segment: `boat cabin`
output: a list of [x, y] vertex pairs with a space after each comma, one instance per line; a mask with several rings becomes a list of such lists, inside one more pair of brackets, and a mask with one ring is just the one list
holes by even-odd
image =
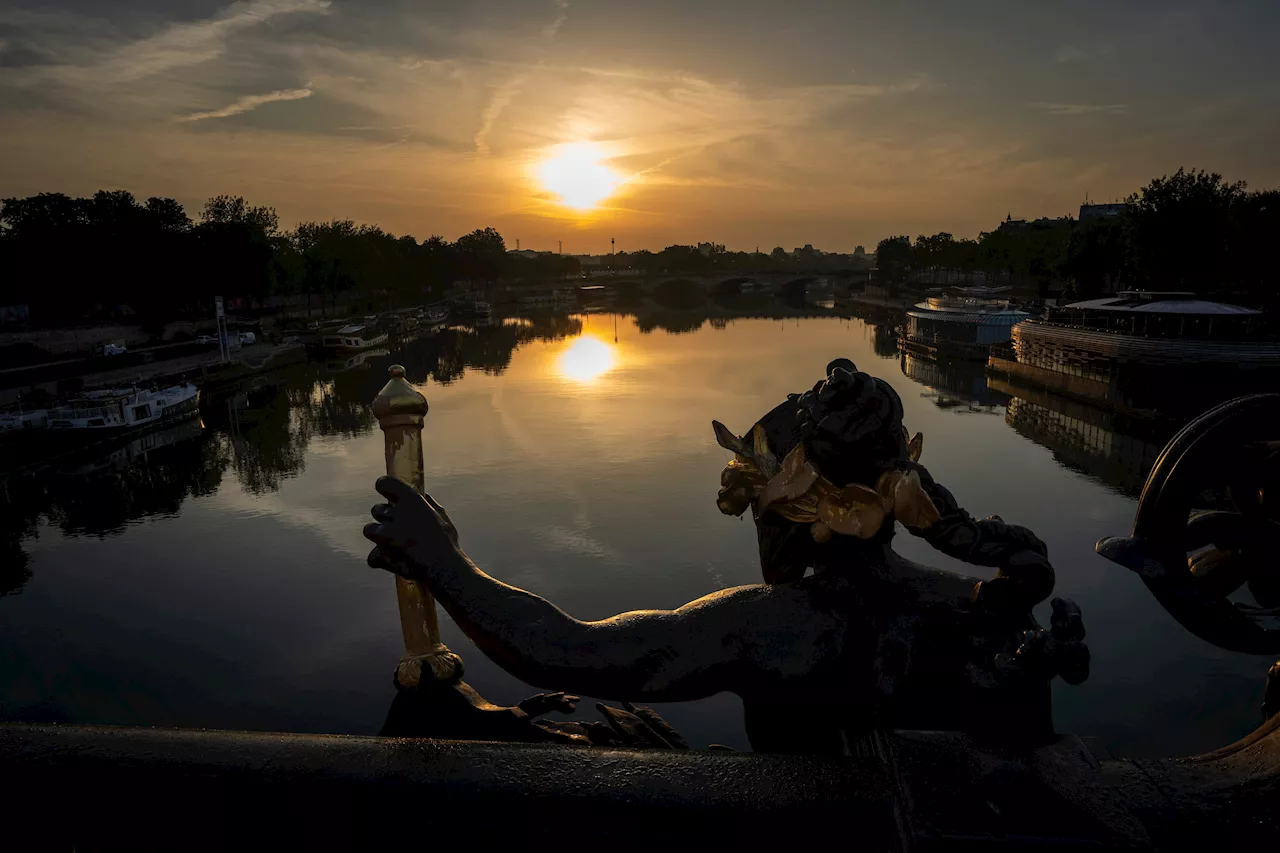
[[384, 342], [386, 338], [385, 334], [368, 325], [362, 324], [342, 326], [335, 332], [326, 333], [322, 338], [322, 346], [329, 348], [363, 348]]

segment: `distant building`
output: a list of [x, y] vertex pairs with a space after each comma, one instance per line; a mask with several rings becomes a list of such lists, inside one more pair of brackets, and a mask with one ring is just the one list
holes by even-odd
[[[534, 250], [508, 250], [509, 255], [517, 256], [522, 258], [531, 259], [535, 258], [544, 253]], [[548, 252], [544, 254], [552, 254]]]
[[1023, 231], [1027, 228], [1027, 221], [1024, 219], [1013, 220], [1010, 213], [1005, 220], [999, 225], [996, 231], [1004, 233], [1017, 233]]
[[855, 258], [863, 258], [868, 257], [864, 245], [857, 245], [853, 253]]
[[1114, 217], [1120, 214], [1128, 206], [1124, 203], [1114, 203], [1096, 204], [1086, 203], [1081, 205], [1079, 212], [1079, 221], [1083, 222]]

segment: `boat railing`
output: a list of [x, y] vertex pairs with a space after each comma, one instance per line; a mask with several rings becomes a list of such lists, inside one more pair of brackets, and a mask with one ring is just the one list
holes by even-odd
[[61, 419], [72, 419], [102, 417], [109, 417], [118, 413], [114, 408], [104, 407], [59, 407], [50, 410], [50, 417]]

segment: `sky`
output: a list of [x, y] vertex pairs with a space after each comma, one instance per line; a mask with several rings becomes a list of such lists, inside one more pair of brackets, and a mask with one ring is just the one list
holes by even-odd
[[[1073, 215], [1083, 200], [1112, 201], [1181, 166], [1207, 169], [1258, 188], [1280, 187], [1280, 8], [1275, 0], [1199, 2], [1120, 0], [822, 2], [745, 0], [451, 0], [3, 0], [0, 4], [0, 197], [113, 189], [178, 198], [194, 215], [208, 196], [227, 192], [277, 209], [283, 224], [347, 217], [422, 238], [496, 226], [514, 247], [584, 253], [630, 250], [711, 240], [741, 251], [805, 245], [844, 253], [894, 234], [950, 233], [971, 238], [1004, 218]], [[546, 161], [577, 151], [568, 168], [617, 188], [593, 209], [573, 210], [548, 184]]]

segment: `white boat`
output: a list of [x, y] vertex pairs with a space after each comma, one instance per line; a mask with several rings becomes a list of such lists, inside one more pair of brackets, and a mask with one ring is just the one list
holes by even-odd
[[327, 349], [340, 350], [358, 350], [372, 348], [387, 343], [389, 337], [388, 333], [366, 325], [349, 325], [341, 328], [335, 332], [327, 333], [322, 337], [321, 346]]
[[435, 325], [442, 324], [448, 321], [449, 314], [447, 310], [439, 308], [427, 310], [423, 317], [424, 322], [429, 325]]
[[49, 419], [47, 410], [42, 409], [24, 412], [20, 410], [0, 413], [0, 434], [16, 433], [28, 429], [40, 429], [48, 426]]
[[199, 390], [195, 385], [188, 383], [161, 389], [114, 389], [86, 392], [49, 411], [49, 427], [53, 429], [126, 430], [159, 423], [179, 421], [197, 414], [199, 407]]

